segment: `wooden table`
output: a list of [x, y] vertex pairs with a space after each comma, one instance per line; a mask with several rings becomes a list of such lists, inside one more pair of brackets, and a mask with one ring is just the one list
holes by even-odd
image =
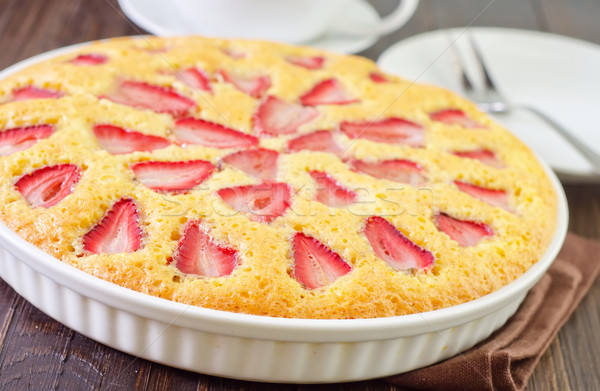
[[[49, 389], [72, 390], [197, 390], [230, 389], [260, 390], [265, 389], [314, 389], [316, 386], [269, 385], [217, 378], [170, 368], [125, 354], [97, 343], [52, 320], [27, 302], [0, 280], [0, 390], [44, 390]], [[36, 54], [70, 44], [102, 38], [144, 33], [125, 18], [115, 0], [0, 0], [0, 69]], [[423, 0], [414, 17], [401, 31], [380, 39], [376, 45], [360, 54], [376, 59], [382, 51], [400, 39], [419, 33], [440, 28], [463, 26], [471, 23], [475, 26], [500, 26], [548, 31], [600, 43], [600, 2], [596, 0], [505, 0], [495, 1], [465, 0], [443, 1]], [[528, 390], [593, 390], [600, 384], [600, 336], [600, 281], [598, 281], [543, 357], [528, 385]], [[600, 240], [600, 185], [568, 185], [566, 189], [571, 213], [570, 231]], [[333, 390], [396, 389], [380, 381], [318, 387]], [[379, 10], [385, 11], [395, 3], [385, 0], [372, 0]]]

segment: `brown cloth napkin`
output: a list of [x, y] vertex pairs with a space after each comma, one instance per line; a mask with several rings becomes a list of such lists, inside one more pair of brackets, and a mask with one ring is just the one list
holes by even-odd
[[523, 390], [537, 363], [562, 326], [568, 319], [592, 285], [600, 270], [600, 242], [585, 239], [573, 234], [568, 234], [564, 245], [557, 258], [542, 279], [534, 286], [517, 312], [506, 325], [492, 335], [488, 339], [462, 354], [435, 365], [383, 379], [398, 386], [424, 390], [498, 391], [511, 390]]

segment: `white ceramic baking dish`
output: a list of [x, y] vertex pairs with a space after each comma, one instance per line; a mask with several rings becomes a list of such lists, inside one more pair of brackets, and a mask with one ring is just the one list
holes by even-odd
[[[86, 336], [116, 349], [160, 363], [202, 373], [239, 379], [272, 382], [313, 383], [352, 381], [392, 375], [432, 364], [460, 353], [486, 338], [505, 323], [516, 311], [529, 290], [541, 277], [554, 260], [564, 241], [568, 224], [567, 202], [560, 183], [552, 171], [544, 164], [559, 197], [558, 224], [552, 241], [542, 258], [522, 276], [507, 286], [476, 300], [449, 308], [418, 314], [386, 318], [341, 320], [285, 319], [225, 312], [186, 305], [142, 294], [101, 280], [63, 263], [32, 245], [0, 223], [0, 276], [28, 301], [51, 317]], [[0, 79], [29, 65], [72, 50], [81, 45], [74, 45], [34, 57], [0, 72]]]

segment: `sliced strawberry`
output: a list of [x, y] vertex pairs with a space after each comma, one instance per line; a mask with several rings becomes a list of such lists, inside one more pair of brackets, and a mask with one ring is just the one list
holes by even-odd
[[376, 72], [371, 72], [369, 75], [370, 78], [373, 82], [378, 83], [385, 83], [389, 81], [387, 77], [380, 73]]
[[305, 107], [299, 104], [284, 101], [274, 96], [269, 96], [259, 107], [257, 111], [254, 115], [254, 127], [258, 132], [274, 136], [285, 134], [295, 133], [298, 129], [298, 127], [312, 120], [318, 116], [318, 111], [312, 107]]
[[473, 246], [486, 237], [493, 235], [493, 230], [488, 225], [478, 222], [456, 219], [444, 213], [436, 215], [435, 220], [437, 227], [448, 235], [452, 239], [458, 242], [463, 247]]
[[507, 192], [503, 190], [490, 189], [459, 181], [454, 181], [455, 185], [462, 191], [468, 194], [473, 197], [485, 202], [493, 206], [496, 206], [504, 209], [508, 211], [512, 211], [509, 204], [508, 196]]
[[434, 257], [431, 252], [420, 247], [410, 240], [392, 224], [384, 218], [377, 216], [372, 216], [367, 219], [364, 232], [374, 251], [375, 255], [386, 262], [396, 270], [423, 269], [427, 268], [434, 263]]
[[15, 102], [20, 101], [34, 99], [42, 99], [59, 98], [64, 95], [62, 92], [53, 90], [43, 89], [31, 86], [28, 86], [12, 90], [12, 97], [11, 101]]
[[225, 81], [232, 84], [239, 90], [255, 98], [261, 98], [271, 85], [270, 77], [266, 75], [256, 76], [240, 76], [220, 69], [219, 73], [223, 79]]
[[349, 137], [355, 139], [362, 138], [377, 142], [393, 144], [402, 144], [415, 147], [422, 147], [424, 143], [424, 130], [422, 126], [416, 123], [400, 118], [390, 118], [377, 121], [341, 122], [340, 129]]
[[502, 161], [499, 160], [494, 152], [490, 150], [484, 149], [479, 150], [465, 151], [461, 151], [453, 152], [453, 154], [460, 157], [473, 159], [478, 160], [482, 163], [500, 169], [505, 167]]
[[312, 70], [322, 69], [325, 61], [324, 57], [318, 56], [291, 56], [286, 58], [287, 61], [292, 64]]
[[210, 85], [209, 78], [205, 71], [200, 69], [196, 67], [192, 67], [176, 71], [175, 75], [179, 80], [185, 83], [195, 89], [206, 91], [212, 91]]
[[228, 48], [225, 48], [221, 49], [221, 51], [228, 56], [234, 59], [240, 59], [248, 57], [246, 53], [239, 50]]
[[116, 90], [109, 94], [102, 97], [117, 103], [138, 108], [146, 109], [161, 113], [166, 113], [177, 116], [182, 115], [195, 107], [195, 102], [191, 99], [180, 94], [171, 88], [154, 85], [142, 82], [132, 81], [121, 81]]
[[218, 243], [210, 236], [199, 220], [194, 220], [187, 223], [173, 259], [173, 265], [179, 269], [182, 273], [196, 275], [206, 277], [218, 277], [230, 275], [238, 263], [238, 253], [234, 248], [228, 247]]
[[334, 208], [339, 208], [347, 206], [355, 202], [357, 198], [357, 194], [354, 192], [341, 185], [329, 175], [323, 172], [317, 171], [310, 171], [310, 175], [315, 181], [317, 185], [316, 192], [316, 197], [317, 201]]
[[442, 122], [446, 124], [453, 125], [459, 125], [468, 128], [484, 128], [484, 126], [475, 121], [471, 118], [465, 113], [461, 110], [455, 109], [447, 109], [428, 114], [430, 118], [435, 121]]
[[304, 150], [326, 152], [337, 154], [343, 152], [343, 148], [335, 142], [332, 131], [323, 130], [300, 136], [289, 141], [288, 144], [288, 152], [298, 152]]
[[8, 129], [0, 132], [0, 156], [5, 156], [28, 148], [35, 144], [39, 140], [49, 137], [53, 132], [55, 128], [51, 125], [36, 125], [34, 126], [23, 127]]
[[258, 149], [254, 149], [232, 153], [223, 158], [224, 162], [233, 166], [256, 178], [264, 180], [275, 180], [277, 173], [277, 164], [278, 154], [276, 151], [260, 148]]
[[306, 288], [311, 289], [317, 289], [335, 282], [338, 278], [344, 276], [352, 270], [351, 266], [342, 259], [339, 255], [323, 244], [314, 238], [299, 232], [293, 237], [294, 275], [297, 280]]
[[91, 66], [98, 65], [106, 63], [108, 59], [105, 55], [101, 54], [96, 54], [92, 53], [90, 54], [83, 54], [79, 55], [71, 60], [70, 63], [81, 66]]
[[209, 162], [201, 160], [191, 160], [189, 161], [177, 161], [173, 162], [157, 161], [148, 161], [135, 164], [131, 167], [137, 180], [151, 189], [160, 192], [183, 192], [189, 190], [201, 183], [212, 174], [215, 167]]
[[423, 174], [424, 168], [419, 164], [408, 160], [400, 159], [394, 159], [392, 160], [388, 160], [376, 162], [369, 162], [361, 160], [352, 160], [349, 163], [353, 170], [369, 175], [373, 177], [408, 184], [415, 186], [424, 184], [428, 181]]
[[20, 178], [15, 184], [16, 188], [30, 204], [34, 206], [47, 208], [57, 204], [63, 199], [73, 192], [74, 187], [80, 178], [80, 172], [77, 166], [72, 164], [59, 164], [61, 165], [48, 166], [34, 171]]
[[229, 206], [238, 212], [244, 213], [252, 220], [259, 222], [269, 222], [283, 214], [291, 204], [291, 191], [288, 185], [284, 183], [275, 183], [270, 182], [262, 184], [227, 188], [220, 189], [217, 193]]
[[166, 139], [158, 136], [148, 135], [135, 131], [131, 131], [112, 125], [104, 124], [94, 125], [93, 131], [101, 147], [112, 154], [125, 154], [137, 151], [150, 151], [167, 147], [171, 143]]
[[327, 79], [317, 84], [309, 91], [300, 97], [301, 102], [303, 105], [310, 106], [330, 104], [343, 105], [359, 102], [359, 100], [346, 92], [340, 82], [336, 79]]
[[254, 136], [243, 133], [216, 123], [194, 118], [184, 118], [176, 121], [174, 130], [173, 131], [175, 136], [179, 142], [184, 143], [195, 144], [213, 148], [247, 148], [258, 145], [258, 139]]
[[84, 250], [88, 253], [92, 254], [134, 252], [141, 248], [142, 231], [139, 225], [138, 218], [138, 211], [135, 203], [132, 199], [126, 198], [122, 198], [116, 202], [97, 225], [84, 235], [82, 240]]

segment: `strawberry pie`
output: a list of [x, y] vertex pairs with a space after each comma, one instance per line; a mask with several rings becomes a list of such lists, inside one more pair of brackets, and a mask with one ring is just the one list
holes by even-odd
[[381, 72], [371, 60], [274, 43], [189, 37], [175, 38], [142, 37], [113, 39], [80, 47], [76, 51], [35, 64], [0, 81], [0, 219], [22, 237], [63, 262], [95, 276], [136, 291], [187, 304], [240, 313], [293, 318], [371, 318], [417, 313], [461, 304], [490, 293], [519, 277], [542, 256], [556, 228], [557, 198], [550, 181], [530, 150], [468, 101], [440, 88], [416, 84]]

